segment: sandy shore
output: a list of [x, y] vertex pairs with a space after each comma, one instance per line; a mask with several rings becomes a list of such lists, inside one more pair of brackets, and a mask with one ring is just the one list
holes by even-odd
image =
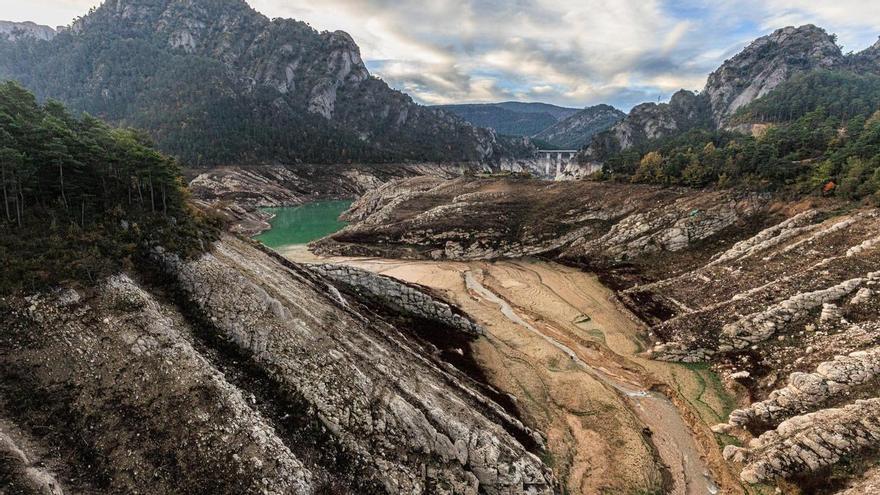
[[[319, 258], [298, 245], [281, 252], [294, 261], [348, 264], [437, 290], [486, 327], [489, 334], [474, 345], [475, 355], [495, 386], [515, 396], [526, 420], [547, 435], [550, 455], [546, 460], [564, 481], [570, 493], [652, 493], [665, 484], [676, 494], [738, 493], [736, 489], [717, 491], [715, 479], [729, 481], [728, 473], [719, 470], [717, 446], [688, 404], [679, 402], [679, 406], [689, 409], [686, 422], [672, 401], [654, 390], [659, 383], [681, 393], [679, 400], [687, 403], [688, 394], [698, 394], [705, 405], [714, 400], [693, 370], [681, 366], [641, 359], [643, 328], [614, 301], [613, 294], [592, 275], [556, 264], [534, 260], [488, 262], [404, 261], [370, 258]], [[707, 405], [706, 420], [725, 413]]]

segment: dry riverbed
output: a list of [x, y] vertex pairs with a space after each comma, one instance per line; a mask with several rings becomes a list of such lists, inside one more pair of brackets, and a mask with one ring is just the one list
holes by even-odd
[[473, 345], [473, 352], [495, 386], [515, 397], [526, 421], [546, 434], [549, 453], [545, 460], [565, 483], [568, 493], [663, 493], [688, 494], [739, 493], [738, 485], [722, 465], [715, 440], [706, 427], [726, 414], [730, 402], [712, 374], [703, 369], [656, 362], [641, 358], [643, 327], [615, 302], [614, 295], [591, 275], [569, 267], [536, 260], [487, 262], [403, 261], [374, 258], [317, 258], [301, 246], [281, 251], [295, 261], [346, 264], [431, 288], [445, 296], [486, 327], [488, 334]]

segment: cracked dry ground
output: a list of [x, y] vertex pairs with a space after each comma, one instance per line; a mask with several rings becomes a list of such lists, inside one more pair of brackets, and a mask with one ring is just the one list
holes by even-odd
[[[576, 269], [534, 260], [487, 262], [431, 262], [342, 258], [320, 261], [350, 265], [430, 288], [454, 303], [485, 327], [487, 334], [471, 346], [477, 360], [495, 386], [515, 397], [527, 423], [546, 434], [549, 453], [544, 460], [553, 468], [569, 493], [650, 493], [705, 494], [718, 492], [716, 479], [732, 486], [730, 473], [725, 471], [710, 431], [698, 418], [696, 406], [686, 402], [686, 393], [701, 399], [709, 421], [718, 421], [728, 403], [722, 391], [705, 387], [699, 370], [637, 358], [635, 354], [644, 348], [640, 336], [645, 332], [626, 310], [614, 303], [613, 294], [590, 275]], [[679, 411], [659, 390], [668, 392], [688, 414], [688, 422], [683, 421]], [[316, 261], [298, 248], [285, 253], [295, 259]]]

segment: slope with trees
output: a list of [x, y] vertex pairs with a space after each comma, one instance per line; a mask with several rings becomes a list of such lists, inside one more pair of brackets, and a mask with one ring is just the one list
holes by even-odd
[[104, 3], [49, 40], [26, 37], [14, 40], [0, 39], [0, 78], [15, 79], [36, 93], [40, 99], [56, 98], [78, 112], [85, 111], [113, 123], [145, 129], [163, 150], [193, 165], [273, 163], [423, 160], [467, 161], [488, 159], [503, 148], [491, 131], [476, 128], [448, 113], [415, 104], [409, 96], [393, 90], [367, 71], [355, 42], [344, 32], [318, 32], [304, 23], [288, 19], [268, 19], [240, 0], [128, 0]]
[[38, 289], [66, 280], [93, 283], [127, 265], [156, 245], [186, 255], [199, 253], [216, 234], [216, 225], [188, 206], [177, 163], [153, 149], [144, 134], [132, 130], [111, 128], [99, 120], [87, 115], [80, 119], [75, 118], [59, 103], [52, 100], [41, 106], [34, 96], [15, 83], [0, 84], [0, 184], [2, 191], [0, 218], [0, 263], [4, 275], [0, 280], [0, 292]]

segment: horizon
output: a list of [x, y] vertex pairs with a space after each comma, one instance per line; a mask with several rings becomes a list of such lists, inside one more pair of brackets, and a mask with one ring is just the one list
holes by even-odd
[[[513, 8], [492, 0], [452, 0], [430, 7], [431, 13], [416, 2], [330, 0], [315, 7], [305, 0], [253, 0], [246, 3], [269, 18], [282, 17], [300, 20], [320, 31], [346, 30], [354, 39], [370, 72], [423, 105], [519, 103], [543, 103], [578, 109], [605, 103], [627, 112], [644, 102], [666, 102], [678, 89], [701, 91], [709, 74], [752, 41], [783, 27], [813, 24], [836, 36], [844, 52], [861, 50], [872, 45], [880, 34], [880, 5], [861, 6], [859, 1], [811, 2], [798, 0], [744, 1], [735, 6], [716, 6], [705, 0], [635, 2], [631, 0], [613, 4], [600, 0], [583, 2], [547, 1], [521, 2]], [[0, 0], [6, 21], [29, 21], [53, 27], [64, 26], [103, 2], [92, 0], [34, 0], [24, 5], [18, 0]]]

